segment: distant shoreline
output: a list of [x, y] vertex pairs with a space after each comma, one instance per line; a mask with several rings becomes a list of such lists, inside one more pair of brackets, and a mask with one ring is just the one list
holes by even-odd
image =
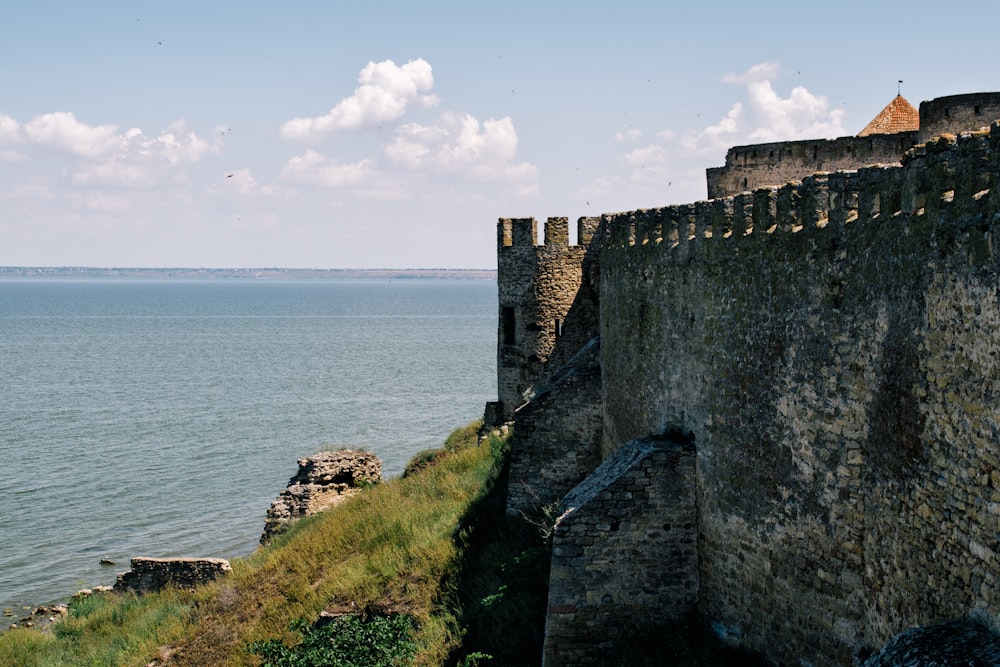
[[7, 278], [132, 278], [155, 279], [228, 279], [251, 280], [319, 280], [342, 279], [432, 279], [496, 280], [496, 270], [492, 269], [309, 269], [287, 268], [171, 268], [91, 267], [30, 267], [0, 266], [0, 279]]

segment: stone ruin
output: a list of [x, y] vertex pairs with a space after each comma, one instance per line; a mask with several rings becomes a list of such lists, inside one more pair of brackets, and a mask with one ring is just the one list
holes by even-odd
[[317, 513], [344, 500], [366, 486], [379, 483], [382, 478], [381, 461], [374, 453], [356, 450], [345, 449], [336, 451], [326, 451], [298, 460], [299, 471], [289, 482], [285, 490], [280, 493], [267, 512], [264, 529], [260, 542], [264, 544], [287, 529], [290, 524], [302, 517]]
[[131, 558], [131, 570], [118, 575], [113, 590], [117, 592], [133, 592], [141, 594], [159, 591], [169, 586], [185, 589], [190, 589], [229, 574], [232, 570], [228, 561], [220, 558], [143, 558]]

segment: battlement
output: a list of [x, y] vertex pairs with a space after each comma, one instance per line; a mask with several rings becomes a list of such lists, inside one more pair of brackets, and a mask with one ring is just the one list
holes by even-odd
[[[708, 168], [706, 172], [708, 199], [715, 199], [765, 187], [778, 187], [789, 181], [796, 181], [815, 173], [854, 170], [869, 166], [899, 164], [911, 147], [932, 141], [935, 136], [976, 131], [989, 125], [1000, 117], [1000, 93], [973, 93], [939, 98], [921, 103], [919, 109], [919, 129], [887, 133], [871, 132], [868, 127], [858, 136], [770, 143], [732, 147], [727, 152], [725, 166]], [[907, 107], [912, 110], [908, 102], [897, 97]], [[879, 115], [888, 113], [891, 105]]]
[[634, 246], [685, 251], [689, 244], [716, 243], [729, 240], [733, 243], [775, 235], [794, 234], [810, 228], [822, 229], [832, 225], [831, 231], [856, 222], [875, 223], [888, 221], [900, 215], [916, 216], [953, 210], [961, 213], [960, 220], [968, 221], [997, 208], [998, 196], [989, 197], [991, 176], [996, 171], [996, 157], [990, 157], [1000, 143], [1000, 123], [994, 123], [988, 131], [967, 133], [957, 136], [943, 135], [928, 143], [919, 145], [907, 152], [899, 166], [866, 167], [859, 170], [816, 174], [780, 187], [772, 187], [708, 201], [614, 214], [603, 216], [609, 232], [604, 237], [605, 248]]
[[[529, 218], [500, 218], [497, 225], [498, 250], [509, 248], [539, 247], [538, 240], [537, 221], [533, 216]], [[544, 241], [542, 246], [552, 248], [569, 247], [569, 225], [567, 217], [549, 217], [544, 224]], [[601, 221], [601, 217], [580, 217], [577, 222], [577, 246], [588, 246]]]
[[914, 131], [891, 134], [782, 142], [732, 147], [727, 152], [725, 166], [706, 169], [708, 198], [713, 199], [770, 186], [778, 186], [814, 173], [853, 170], [863, 166], [882, 164], [898, 164], [900, 157], [917, 143], [918, 133]]
[[582, 217], [577, 220], [577, 244], [570, 244], [568, 217], [549, 217], [544, 224], [544, 243], [538, 244], [538, 223], [533, 218], [500, 218], [497, 224], [498, 266], [498, 292], [500, 311], [498, 334], [498, 377], [499, 419], [512, 419], [515, 410], [531, 396], [544, 375], [545, 365], [557, 339], [563, 336], [567, 315], [581, 285], [583, 260], [594, 235], [601, 224], [601, 218]]
[[[998, 434], [1000, 430], [1000, 121], [980, 130], [975, 118], [991, 114], [988, 94], [936, 101], [926, 108], [967, 127], [912, 146], [889, 164], [822, 172], [705, 201], [589, 217], [579, 246], [567, 245], [564, 219], [549, 219], [545, 243], [538, 244], [534, 219], [502, 221], [498, 227], [500, 313], [498, 379], [503, 401], [530, 401], [515, 416], [507, 510], [529, 511], [531, 503], [580, 498], [580, 489], [595, 489], [593, 457], [613, 460], [631, 441], [680, 434], [691, 444], [690, 479], [662, 496], [672, 507], [643, 509], [650, 492], [640, 463], [629, 468], [620, 493], [609, 486], [576, 509], [582, 537], [556, 535], [545, 664], [586, 665], [595, 626], [603, 630], [600, 650], [628, 647], [633, 620], [680, 598], [739, 645], [761, 652], [777, 664], [809, 663], [827, 667], [855, 664], [904, 628], [964, 617], [976, 609], [1000, 615], [1000, 531]], [[650, 588], [649, 567], [613, 557], [632, 534], [635, 553], [648, 557], [650, 539], [675, 539], [673, 555], [696, 546], [697, 558], [671, 570], [671, 581]], [[627, 607], [650, 590], [665, 593], [677, 581], [691, 582], [681, 596]], [[561, 329], [588, 331], [584, 346]], [[895, 137], [853, 137], [845, 146]], [[685, 508], [697, 508], [692, 520], [675, 521]], [[561, 370], [566, 351], [581, 350]]]
[[991, 124], [995, 120], [1000, 118], [1000, 91], [990, 93], [974, 93], [942, 97], [921, 103], [919, 108], [920, 128], [918, 142], [926, 143], [936, 136], [944, 134], [957, 134], [963, 132], [974, 131]]

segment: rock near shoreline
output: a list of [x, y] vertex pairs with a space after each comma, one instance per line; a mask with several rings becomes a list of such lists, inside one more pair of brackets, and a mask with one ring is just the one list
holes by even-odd
[[266, 515], [264, 530], [260, 540], [261, 545], [284, 531], [293, 522], [301, 517], [317, 513], [356, 493], [363, 487], [381, 482], [382, 468], [380, 459], [374, 453], [355, 450], [324, 451], [298, 460], [298, 472], [272, 504]]

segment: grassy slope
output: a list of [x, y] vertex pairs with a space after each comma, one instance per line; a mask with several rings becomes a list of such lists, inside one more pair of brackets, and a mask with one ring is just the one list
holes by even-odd
[[455, 432], [432, 463], [418, 473], [374, 486], [331, 510], [298, 522], [289, 532], [245, 560], [235, 561], [233, 576], [192, 593], [174, 591], [140, 597], [109, 595], [74, 603], [69, 618], [57, 624], [52, 632], [21, 629], [0, 635], [0, 665], [144, 665], [157, 656], [161, 646], [171, 645], [170, 665], [248, 665], [258, 660], [245, 649], [249, 642], [276, 637], [292, 643], [299, 637], [288, 629], [295, 619], [315, 619], [323, 610], [404, 613], [417, 620], [418, 665], [458, 664], [470, 653], [509, 652], [512, 637], [491, 637], [498, 613], [506, 619], [507, 631], [519, 633], [517, 626], [525, 626], [522, 641], [539, 642], [544, 600], [544, 575], [527, 536], [505, 522], [494, 486], [502, 473], [506, 442], [495, 438], [481, 445], [476, 442], [477, 423]]

